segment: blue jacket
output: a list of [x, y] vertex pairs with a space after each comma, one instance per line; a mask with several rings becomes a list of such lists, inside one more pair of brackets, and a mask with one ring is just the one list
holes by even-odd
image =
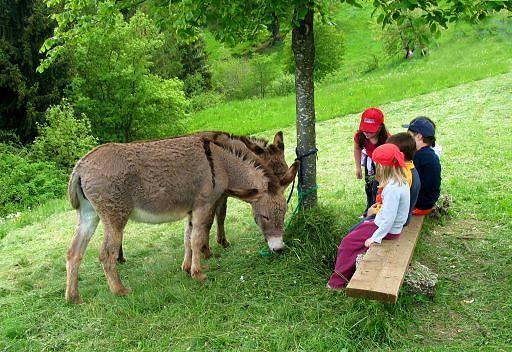
[[424, 210], [432, 208], [440, 196], [441, 174], [441, 165], [438, 157], [432, 148], [428, 147], [424, 147], [415, 153], [413, 161], [420, 178], [421, 185], [415, 207]]

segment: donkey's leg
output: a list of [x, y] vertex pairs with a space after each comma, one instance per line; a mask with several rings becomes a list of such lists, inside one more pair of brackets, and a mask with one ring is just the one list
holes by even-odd
[[127, 221], [126, 219], [119, 221], [111, 221], [109, 218], [105, 219], [101, 218], [105, 228], [105, 237], [104, 242], [100, 251], [100, 258], [108, 284], [112, 293], [119, 295], [125, 295], [131, 292], [131, 289], [123, 286], [118, 272], [116, 268], [116, 264], [118, 257], [122, 236], [122, 232]]
[[122, 244], [122, 238], [121, 240], [121, 245], [120, 243], [119, 253], [117, 261], [118, 263], [122, 264], [126, 262], [126, 259], [124, 258]]
[[206, 205], [204, 206], [193, 210], [192, 219], [192, 229], [190, 237], [190, 242], [192, 250], [192, 263], [190, 271], [192, 277], [201, 281], [205, 280], [207, 277], [202, 271], [200, 262], [201, 250], [208, 239], [209, 232], [211, 228], [215, 214], [215, 205]]
[[192, 216], [193, 215], [189, 214], [186, 223], [185, 221], [184, 242], [184, 246], [185, 250], [184, 255], [184, 259], [182, 265], [182, 270], [186, 272], [190, 273], [191, 266], [192, 260], [192, 256], [191, 241], [190, 241], [193, 224], [192, 226]]
[[99, 217], [89, 202], [86, 201], [82, 203], [78, 213], [78, 222], [72, 242], [67, 254], [67, 260], [66, 264], [67, 274], [67, 279], [65, 297], [68, 302], [77, 303], [81, 303], [83, 302], [79, 294], [78, 287], [78, 270], [85, 251], [89, 242], [97, 227], [99, 221]]
[[216, 212], [217, 232], [217, 242], [225, 248], [227, 248], [230, 244], [226, 238], [224, 224], [226, 216], [227, 206], [227, 196], [222, 196], [219, 200], [215, 212]]

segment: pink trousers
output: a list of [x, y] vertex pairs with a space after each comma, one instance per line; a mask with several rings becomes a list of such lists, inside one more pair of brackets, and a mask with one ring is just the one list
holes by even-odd
[[[355, 263], [358, 254], [364, 253], [369, 249], [363, 244], [369, 238], [370, 238], [378, 227], [371, 219], [363, 222], [349, 233], [343, 238], [339, 247], [336, 261], [334, 271], [329, 280], [328, 283], [331, 288], [337, 289], [345, 287], [355, 271]], [[400, 234], [388, 234], [384, 239], [388, 240], [398, 238]]]

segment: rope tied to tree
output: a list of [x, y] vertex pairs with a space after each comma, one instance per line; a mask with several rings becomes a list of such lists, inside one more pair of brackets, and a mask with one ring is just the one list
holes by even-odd
[[[311, 155], [316, 154], [318, 160], [318, 156], [317, 154], [318, 150], [316, 147], [301, 155], [296, 147], [296, 154], [297, 156], [295, 160], [299, 160], [301, 162], [298, 173], [297, 177], [299, 181], [297, 187], [298, 198], [298, 202], [296, 207], [293, 212], [286, 226], [287, 228], [289, 223], [297, 213], [302, 206], [304, 199], [310, 194], [314, 192], [318, 189], [318, 185], [316, 184], [309, 188], [304, 191], [301, 186], [303, 174], [303, 165], [302, 160]], [[293, 193], [295, 184], [295, 180], [294, 178], [288, 199], [286, 203], [289, 203]]]

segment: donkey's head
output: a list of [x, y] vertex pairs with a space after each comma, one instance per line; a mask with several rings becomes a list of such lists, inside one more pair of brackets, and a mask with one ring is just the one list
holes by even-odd
[[285, 215], [287, 210], [287, 205], [285, 197], [283, 193], [286, 188], [294, 179], [298, 170], [300, 161], [295, 161], [285, 174], [279, 178], [277, 184], [271, 184], [269, 181], [269, 188], [263, 192], [256, 189], [242, 190], [244, 189], [232, 189], [225, 191], [229, 195], [234, 196], [250, 203], [252, 207], [253, 214], [255, 221], [260, 228], [271, 251], [278, 252], [284, 249], [283, 232]]
[[284, 146], [284, 140], [283, 133], [280, 131], [276, 133], [272, 144], [268, 144], [267, 140], [250, 137], [241, 137], [241, 141], [267, 165], [279, 179], [284, 176], [288, 170], [288, 166], [285, 159]]

